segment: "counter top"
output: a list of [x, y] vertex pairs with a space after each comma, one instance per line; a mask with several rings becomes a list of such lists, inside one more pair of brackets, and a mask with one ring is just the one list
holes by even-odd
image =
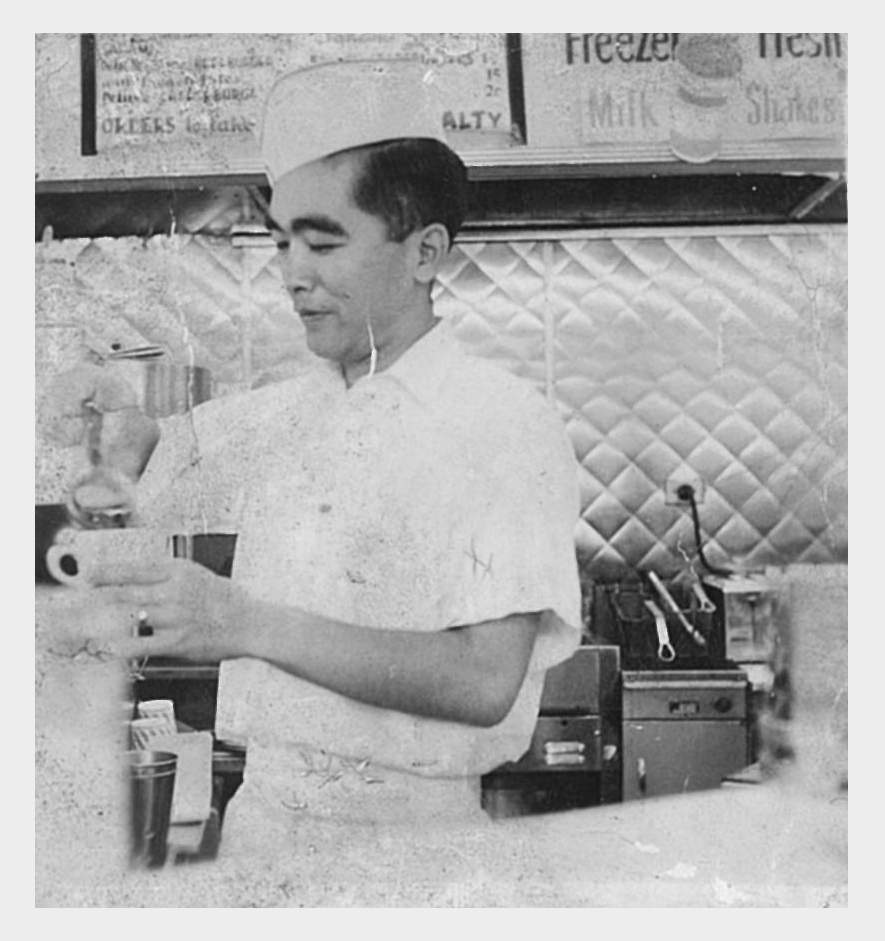
[[[788, 786], [776, 784], [740, 787], [491, 823], [474, 829], [423, 829], [421, 833], [388, 830], [362, 834], [340, 827], [316, 828], [289, 857], [226, 859], [222, 853], [215, 861], [119, 877], [116, 881], [90, 885], [91, 904], [104, 906], [221, 907], [615, 907], [619, 908], [678, 907], [682, 908], [847, 907], [847, 799], [822, 800], [797, 793]], [[68, 883], [53, 888], [60, 905], [74, 888]]]
[[812, 907], [847, 906], [847, 794], [815, 790], [804, 777], [775, 779], [764, 784], [724, 786], [718, 790], [616, 804], [540, 816], [491, 821], [482, 827], [358, 832], [331, 824], [313, 829], [289, 857], [226, 859], [223, 841], [218, 859], [154, 872], [130, 874], [121, 863], [123, 819], [113, 806], [111, 769], [123, 725], [113, 711], [123, 665], [79, 658], [56, 647], [59, 615], [72, 612], [70, 595], [49, 590], [37, 594], [37, 905], [244, 907], [315, 906], [419, 906]]
[[[725, 785], [720, 790], [492, 822], [485, 830], [430, 830], [418, 837], [405, 831], [374, 834], [370, 844], [350, 830], [328, 828], [328, 840], [307, 844], [307, 858], [298, 854], [291, 862], [220, 859], [196, 875], [134, 876], [131, 886], [145, 880], [171, 904], [260, 906], [301, 905], [404, 905], [670, 907], [840, 907], [847, 904], [847, 795], [825, 798], [802, 793], [789, 780]], [[183, 842], [184, 860], [214, 859], [219, 840], [217, 815], [212, 829], [209, 854]], [[243, 756], [221, 753], [221, 762], [240, 772]], [[278, 895], [269, 894], [258, 876], [271, 870]], [[399, 869], [391, 873], [386, 863], [397, 858]]]

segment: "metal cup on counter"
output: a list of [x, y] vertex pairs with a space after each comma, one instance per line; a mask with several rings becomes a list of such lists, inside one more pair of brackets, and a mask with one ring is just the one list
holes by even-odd
[[211, 398], [212, 380], [210, 371], [204, 367], [173, 362], [165, 353], [162, 347], [154, 346], [143, 346], [112, 353], [105, 358], [113, 369], [124, 378], [135, 392], [139, 407], [145, 414], [154, 418], [161, 418], [188, 412], [197, 405]]
[[145, 750], [135, 750], [127, 753], [129, 776], [130, 818], [130, 863], [135, 868], [161, 868], [166, 862], [169, 827], [177, 764], [177, 756], [169, 752]]

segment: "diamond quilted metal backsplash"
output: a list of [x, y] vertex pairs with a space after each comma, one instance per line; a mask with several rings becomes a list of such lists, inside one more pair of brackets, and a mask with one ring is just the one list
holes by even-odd
[[847, 266], [844, 228], [835, 228], [735, 229], [623, 234], [464, 245], [440, 296], [441, 308], [450, 310], [465, 341], [533, 380], [557, 402], [580, 461], [583, 512], [576, 540], [584, 563], [593, 574], [614, 577], [630, 567], [675, 572], [696, 546], [689, 512], [665, 503], [664, 486], [672, 472], [688, 467], [700, 476], [706, 489], [699, 511], [706, 556], [713, 564], [743, 566], [843, 560], [847, 554]]
[[[576, 538], [584, 569], [603, 578], [633, 568], [678, 569], [695, 544], [690, 516], [684, 508], [665, 505], [664, 485], [672, 472], [687, 465], [704, 480], [704, 498], [699, 507], [706, 556], [713, 563], [744, 566], [845, 560], [847, 551], [847, 263], [844, 227], [712, 229], [470, 238], [459, 243], [437, 289], [437, 310], [452, 320], [463, 343], [531, 380], [559, 406], [580, 463], [583, 510]], [[161, 343], [177, 360], [207, 365], [213, 372], [216, 396], [295, 373], [307, 354], [282, 291], [271, 246], [241, 247], [229, 239], [184, 235], [138, 239], [51, 242], [37, 246], [37, 382], [88, 347], [99, 353], [144, 342]], [[58, 500], [71, 457], [41, 446], [38, 450], [38, 502]]]

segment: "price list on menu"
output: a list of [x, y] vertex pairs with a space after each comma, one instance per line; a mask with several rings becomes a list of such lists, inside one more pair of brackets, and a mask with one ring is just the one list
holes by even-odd
[[[507, 34], [378, 34], [96, 34], [94, 38], [92, 135], [93, 153], [110, 153], [122, 148], [160, 152], [168, 162], [204, 163], [209, 171], [257, 161], [261, 111], [267, 93], [276, 78], [292, 69], [326, 61], [392, 58], [418, 61], [434, 72], [442, 93], [440, 123], [456, 149], [509, 147], [521, 137], [514, 124], [508, 66]], [[333, 110], [327, 120], [336, 121]]]

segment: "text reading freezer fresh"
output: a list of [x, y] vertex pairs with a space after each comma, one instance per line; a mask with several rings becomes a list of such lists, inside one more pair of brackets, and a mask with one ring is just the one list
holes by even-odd
[[[680, 33], [565, 33], [564, 38], [566, 64], [572, 64], [652, 63], [674, 60]], [[844, 37], [838, 33], [758, 33], [756, 37], [756, 51], [759, 59], [772, 60], [803, 59], [841, 59], [846, 51]]]

